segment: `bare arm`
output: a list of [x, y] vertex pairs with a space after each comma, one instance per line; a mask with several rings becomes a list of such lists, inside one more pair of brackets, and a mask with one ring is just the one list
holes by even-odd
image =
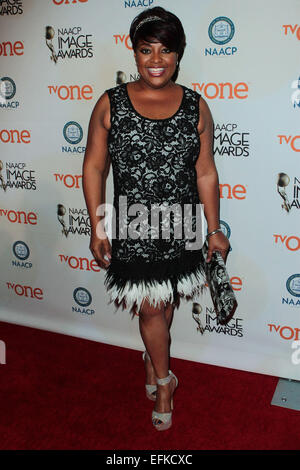
[[[213, 144], [214, 128], [213, 121], [209, 107], [205, 100], [201, 96], [199, 104], [200, 110], [198, 129], [201, 146], [200, 153], [195, 165], [197, 176], [197, 183], [199, 198], [204, 207], [204, 212], [207, 222], [209, 233], [220, 227], [219, 214], [220, 207], [219, 184], [219, 180], [213, 153]], [[210, 261], [212, 252], [215, 250], [221, 251], [224, 260], [229, 247], [229, 241], [221, 231], [208, 238], [209, 248], [208, 256], [207, 260]]]
[[[83, 191], [88, 212], [90, 217], [91, 229], [91, 239], [90, 248], [95, 258], [102, 267], [106, 268], [109, 263], [104, 258], [105, 254], [110, 257], [111, 250], [109, 242], [103, 229], [99, 230], [100, 224], [98, 224], [105, 216], [97, 216], [96, 213], [98, 206], [105, 203], [106, 189], [106, 182], [110, 167], [111, 162], [107, 146], [107, 140], [110, 123], [110, 108], [108, 95], [105, 92], [98, 100], [95, 105], [90, 118], [86, 150], [83, 162], [82, 173]], [[101, 239], [96, 235], [101, 233]]]
[[218, 175], [214, 160], [213, 151], [213, 121], [210, 110], [205, 100], [201, 96], [200, 101], [200, 115], [198, 129], [201, 145], [200, 153], [195, 166], [197, 173], [197, 184], [200, 201], [204, 204], [204, 211], [208, 226], [208, 233], [220, 227], [219, 222], [219, 184]]

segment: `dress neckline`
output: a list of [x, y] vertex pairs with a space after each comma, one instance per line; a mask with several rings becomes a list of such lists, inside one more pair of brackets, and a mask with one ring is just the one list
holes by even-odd
[[183, 104], [185, 97], [185, 88], [184, 86], [179, 84], [179, 85], [182, 89], [183, 93], [181, 101], [179, 106], [176, 112], [171, 116], [166, 118], [162, 118], [158, 119], [150, 118], [140, 114], [134, 107], [129, 95], [128, 90], [128, 86], [127, 88], [128, 83], [124, 83], [124, 86], [127, 98], [130, 106], [135, 113], [142, 118], [146, 120], [153, 121], [166, 121], [171, 119], [175, 117], [180, 111], [183, 105]]

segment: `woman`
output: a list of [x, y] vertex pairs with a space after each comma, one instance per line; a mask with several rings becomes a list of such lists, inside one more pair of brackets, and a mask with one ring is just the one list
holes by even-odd
[[[213, 122], [207, 102], [196, 92], [186, 87], [175, 83], [185, 46], [185, 34], [180, 20], [173, 14], [160, 7], [145, 10], [136, 17], [131, 24], [130, 35], [137, 67], [140, 78], [134, 82], [122, 84], [106, 91], [97, 102], [90, 118], [87, 146], [83, 166], [83, 188], [91, 223], [90, 249], [100, 266], [106, 270], [105, 283], [111, 300], [116, 306], [129, 309], [131, 313], [138, 314], [140, 331], [146, 350], [143, 355], [146, 373], [146, 395], [156, 403], [152, 415], [152, 422], [157, 430], [168, 429], [172, 423], [173, 394], [179, 380], [169, 369], [169, 331], [175, 307], [179, 308], [179, 298], [189, 300], [202, 291], [205, 283], [204, 263], [210, 261], [213, 250], [219, 250], [225, 260], [230, 245], [219, 226], [219, 195], [218, 176], [213, 157]], [[116, 235], [111, 246], [104, 229], [103, 216], [96, 216], [97, 207], [105, 203], [105, 187], [111, 161], [113, 170], [114, 186], [114, 206], [116, 213], [117, 228], [122, 224], [128, 229], [128, 217], [125, 223], [120, 215], [123, 202], [129, 208], [138, 202], [149, 210], [152, 204], [189, 204], [194, 208], [202, 202], [207, 223], [209, 251], [205, 261], [201, 249], [186, 249], [186, 237], [174, 240], [174, 218], [169, 239], [158, 238], [154, 239], [140, 238]], [[149, 227], [142, 218], [138, 228], [144, 227], [144, 234], [149, 234]], [[194, 231], [197, 216], [193, 212], [191, 216]], [[157, 226], [150, 225], [150, 233], [157, 233]]]

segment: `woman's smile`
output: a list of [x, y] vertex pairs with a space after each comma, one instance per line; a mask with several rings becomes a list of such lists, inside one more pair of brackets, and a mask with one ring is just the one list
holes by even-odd
[[161, 67], [160, 68], [156, 67], [148, 67], [147, 69], [149, 74], [153, 77], [159, 77], [163, 75], [165, 71], [165, 68]]

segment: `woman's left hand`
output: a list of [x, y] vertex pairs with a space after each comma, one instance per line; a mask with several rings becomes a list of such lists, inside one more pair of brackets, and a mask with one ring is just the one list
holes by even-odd
[[218, 232], [208, 237], [208, 251], [207, 255], [206, 262], [210, 262], [212, 255], [213, 251], [219, 251], [221, 254], [224, 261], [225, 263], [229, 251], [230, 245], [228, 238], [225, 236], [223, 232]]

